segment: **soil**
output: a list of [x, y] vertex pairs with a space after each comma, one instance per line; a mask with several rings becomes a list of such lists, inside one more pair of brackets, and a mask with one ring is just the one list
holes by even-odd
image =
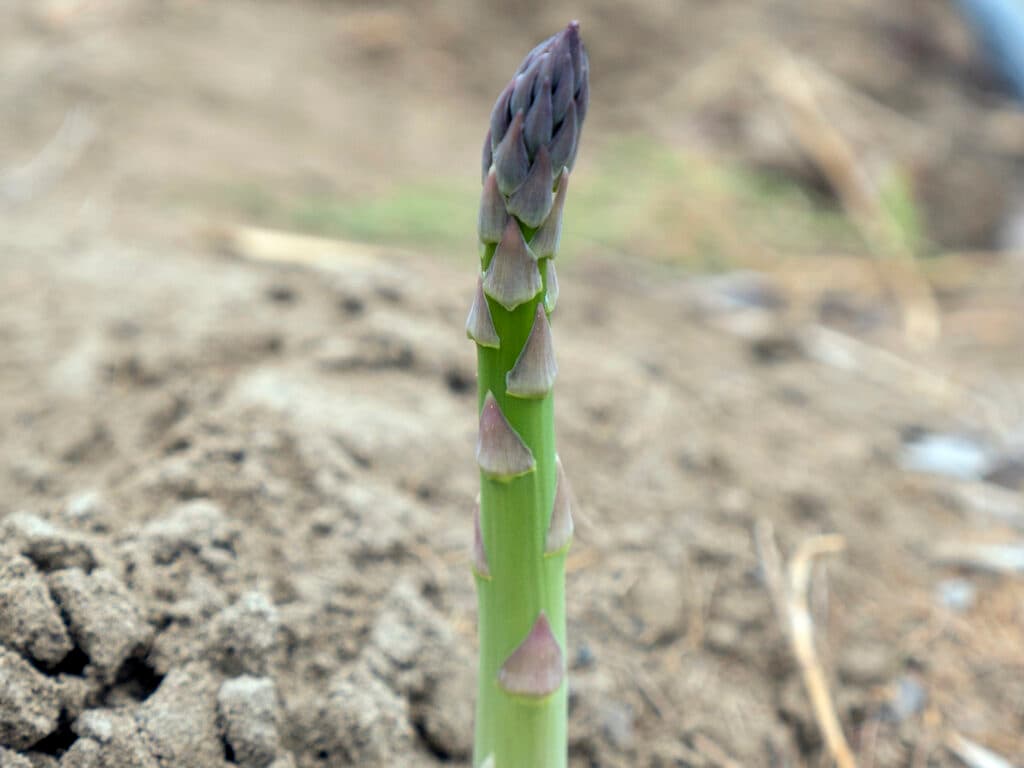
[[[433, 3], [420, 19], [402, 5], [265, 2], [36, 2], [0, 14], [0, 59], [11, 76], [0, 83], [0, 168], [25, 160], [76, 103], [88, 103], [95, 121], [87, 150], [22, 196], [0, 197], [0, 556], [0, 768], [468, 765], [473, 717], [475, 602], [470, 566], [476, 361], [462, 328], [475, 277], [460, 262], [382, 247], [314, 243], [315, 266], [260, 260], [248, 240], [194, 238], [203, 211], [169, 202], [165, 191], [234, 177], [295, 187], [324, 183], [353, 194], [407, 178], [459, 164], [476, 172], [479, 125], [494, 85], [543, 28], [572, 9], [533, 2], [529, 25], [479, 3]], [[817, 534], [839, 534], [846, 548], [813, 570], [810, 604], [818, 654], [844, 732], [863, 766], [955, 766], [958, 737], [1024, 762], [1024, 581], [962, 548], [977, 541], [1015, 544], [1024, 520], [1019, 452], [1024, 386], [1019, 271], [994, 262], [940, 279], [946, 336], [928, 352], [907, 349], [885, 292], [845, 290], [842, 268], [708, 279], [628, 258], [595, 257], [564, 265], [557, 321], [559, 450], [577, 495], [577, 533], [568, 567], [572, 766], [805, 766], [829, 760], [773, 588], [772, 542], [786, 560]], [[591, 55], [607, 51], [608, 92], [620, 100], [586, 140], [612, 135], [637, 101], [648, 126], [667, 125], [676, 101], [657, 115], [637, 73], [682, 45], [661, 28], [676, 6], [651, 2], [645, 15], [594, 3]], [[966, 436], [991, 453], [989, 480], [909, 472], [906, 445], [944, 432]], [[986, 105], [948, 72], [947, 86], [961, 126]], [[485, 57], [479, 31], [501, 22], [517, 30]], [[691, 41], [712, 25], [711, 6], [692, 2]], [[629, 35], [652, 39], [645, 51], [621, 50]], [[466, 120], [415, 119], [442, 110]], [[727, 3], [728, 18], [753, 12]]]

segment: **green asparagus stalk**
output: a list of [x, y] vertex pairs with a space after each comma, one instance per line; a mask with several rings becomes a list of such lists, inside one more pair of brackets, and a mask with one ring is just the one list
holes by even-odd
[[480, 659], [473, 766], [491, 768], [564, 768], [567, 764], [567, 719], [565, 561], [573, 530], [569, 489], [556, 452], [552, 390], [557, 374], [550, 323], [559, 295], [554, 262], [560, 239], [563, 207], [588, 102], [588, 59], [575, 21], [530, 52], [496, 102], [483, 148], [483, 188], [479, 217], [481, 269], [467, 324], [467, 335], [477, 343], [480, 423], [476, 455], [480, 471], [481, 493], [475, 521], [474, 569], [478, 595]]

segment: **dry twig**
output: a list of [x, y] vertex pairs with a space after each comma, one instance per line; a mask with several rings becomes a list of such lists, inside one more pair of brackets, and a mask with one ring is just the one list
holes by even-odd
[[842, 731], [828, 688], [825, 673], [818, 659], [814, 644], [813, 623], [807, 601], [807, 595], [813, 561], [815, 557], [841, 552], [845, 547], [845, 540], [840, 535], [824, 535], [812, 537], [801, 544], [788, 566], [788, 582], [784, 578], [771, 524], [762, 519], [754, 530], [767, 585], [774, 605], [799, 666], [816, 721], [825, 741], [828, 751], [838, 768], [856, 768], [856, 761]]

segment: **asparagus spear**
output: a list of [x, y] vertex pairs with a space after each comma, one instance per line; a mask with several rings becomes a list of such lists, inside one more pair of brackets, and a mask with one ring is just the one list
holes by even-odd
[[564, 201], [587, 107], [589, 62], [575, 21], [531, 51], [495, 103], [483, 149], [483, 189], [479, 214], [481, 270], [465, 330], [477, 344], [480, 422], [476, 455], [481, 477], [481, 495], [474, 525], [474, 569], [478, 595], [480, 662], [473, 765], [494, 768], [565, 768], [567, 761], [567, 689], [565, 661], [566, 621], [564, 586], [565, 557], [573, 534], [568, 485], [556, 453], [552, 390], [557, 374], [549, 316], [555, 309], [559, 293], [554, 261], [559, 244]]

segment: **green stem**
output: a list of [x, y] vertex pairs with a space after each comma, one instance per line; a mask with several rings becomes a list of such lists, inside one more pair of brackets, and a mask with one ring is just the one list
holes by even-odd
[[[506, 692], [498, 683], [499, 669], [532, 629], [541, 612], [546, 613], [557, 642], [564, 652], [566, 637], [564, 581], [565, 551], [545, 555], [545, 540], [555, 496], [556, 456], [552, 392], [540, 399], [523, 399], [506, 394], [506, 375], [512, 369], [529, 335], [538, 303], [543, 301], [544, 293], [510, 311], [491, 299], [486, 300], [501, 344], [497, 350], [478, 345], [479, 407], [483, 406], [487, 392], [493, 393], [506, 419], [534, 455], [535, 468], [526, 474], [506, 481], [493, 479], [481, 472], [481, 532], [491, 578], [477, 574], [480, 656], [474, 763], [477, 767], [493, 754], [495, 768], [565, 768], [567, 761], [567, 684], [563, 681], [557, 692], [542, 698], [523, 697]], [[485, 266], [493, 255], [494, 246], [488, 246], [483, 259]]]

